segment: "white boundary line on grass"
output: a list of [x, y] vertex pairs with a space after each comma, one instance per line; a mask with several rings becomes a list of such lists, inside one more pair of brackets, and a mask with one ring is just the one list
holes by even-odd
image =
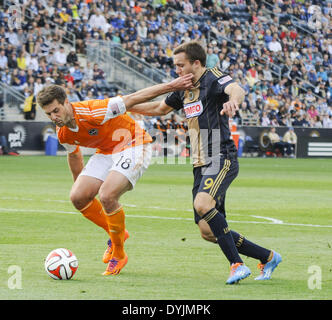
[[[193, 210], [191, 209], [187, 209], [169, 208], [165, 208], [158, 206], [146, 206], [148, 207], [144, 207], [144, 209], [154, 209], [159, 210], [176, 211], [193, 212]], [[273, 218], [261, 216], [251, 215], [245, 215], [246, 216], [254, 217], [255, 218], [267, 220], [272, 222], [273, 223], [278, 224], [282, 224], [283, 222], [284, 221]], [[0, 197], [0, 200], [9, 200], [30, 201], [35, 201], [37, 200], [29, 198], [11, 197]], [[46, 202], [51, 202], [68, 203], [71, 201], [67, 200], [47, 199], [40, 199], [37, 201]], [[132, 204], [122, 204], [125, 206], [135, 208], [140, 208], [139, 206]], [[233, 216], [244, 216], [244, 215], [238, 214], [230, 214]], [[164, 217], [158, 217], [161, 219]], [[191, 221], [192, 219], [187, 218]], [[58, 213], [62, 213], [64, 212], [60, 212]], [[178, 218], [173, 218], [176, 219]]]
[[[268, 219], [273, 220], [268, 222], [266, 221], [240, 221], [232, 220], [228, 219], [228, 222], [234, 223], [257, 224], [281, 225], [286, 226], [294, 226], [309, 227], [328, 228], [332, 228], [332, 225], [319, 225], [309, 224], [289, 223], [285, 223], [280, 220], [275, 219], [267, 217], [249, 215], [249, 216], [259, 218]], [[74, 214], [79, 214], [79, 212], [69, 211], [38, 209], [26, 209], [4, 208], [0, 208], [0, 212], [16, 212], [47, 213], [51, 213]], [[174, 217], [170, 217], [142, 215], [130, 215], [126, 214], [126, 217], [131, 218], [145, 218], [149, 219], [170, 220], [193, 221], [193, 218]], [[241, 216], [240, 214], [229, 214], [234, 215]], [[181, 211], [192, 211], [187, 209]], [[276, 220], [280, 222], [272, 221]], [[130, 206], [135, 206], [134, 204]]]
[[[144, 207], [144, 209], [165, 210], [172, 211], [176, 211], [193, 212], [193, 209], [189, 209], [165, 208], [157, 206], [147, 206], [149, 207]], [[275, 224], [283, 224], [283, 222], [284, 221], [273, 218], [253, 215], [245, 215], [250, 217], [267, 220]], [[35, 201], [37, 200], [29, 198], [11, 197], [0, 197], [1, 200], [9, 200], [30, 201]], [[68, 200], [46, 199], [40, 199], [37, 201], [46, 202], [57, 202], [64, 203], [71, 202]], [[194, 220], [191, 218], [185, 218], [167, 217], [163, 217], [156, 216], [156, 217], [151, 219], [162, 219], [183, 220], [183, 219]], [[127, 203], [122, 205], [132, 208], [140, 208], [140, 207], [134, 204], [129, 204]], [[230, 215], [234, 216], [245, 216], [243, 215], [234, 213]], [[58, 212], [58, 211], [54, 213], [67, 213], [65, 212]], [[140, 216], [143, 217], [154, 217], [152, 216]], [[254, 223], [256, 222], [252, 222], [248, 221], [248, 223]], [[129, 218], [131, 216], [125, 215]], [[257, 221], [256, 223], [261, 223]], [[135, 215], [135, 217], [139, 217], [137, 216]], [[232, 220], [227, 220], [230, 221]]]

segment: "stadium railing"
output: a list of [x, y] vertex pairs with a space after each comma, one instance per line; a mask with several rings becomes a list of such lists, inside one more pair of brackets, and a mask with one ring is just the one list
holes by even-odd
[[[25, 97], [22, 93], [8, 85], [6, 83], [0, 82], [0, 95], [3, 101], [2, 120], [5, 120], [9, 118], [9, 114], [4, 110], [7, 109], [12, 109], [11, 114], [11, 115], [15, 117], [16, 115], [18, 118], [22, 111], [25, 99]], [[5, 106], [7, 107], [9, 108], [5, 108]]]
[[[299, 84], [298, 87], [304, 91], [304, 92], [308, 92], [308, 89], [310, 89], [312, 90], [312, 94], [317, 100], [322, 98], [322, 97], [316, 94], [315, 91], [315, 86], [312, 84], [308, 82], [303, 81], [303, 79], [296, 77], [295, 79], [297, 80]], [[303, 85], [300, 84], [303, 83]]]
[[275, 6], [268, 2], [263, 0], [262, 2], [265, 6], [266, 7], [262, 10], [267, 13], [272, 14], [278, 16], [279, 23], [280, 25], [280, 20], [286, 19], [289, 18], [292, 23], [293, 26], [299, 31], [301, 31], [308, 34], [312, 36], [314, 36], [314, 32], [308, 28], [307, 23], [299, 19], [293, 15], [278, 13], [274, 12], [275, 8]]
[[107, 81], [114, 82], [125, 91], [131, 92], [162, 82], [167, 78], [167, 74], [160, 70], [151, 66], [151, 65], [123, 49], [120, 45], [115, 44], [109, 41], [99, 40], [88, 40], [86, 46], [88, 60], [94, 63], [98, 63], [100, 67], [105, 73], [107, 77]]

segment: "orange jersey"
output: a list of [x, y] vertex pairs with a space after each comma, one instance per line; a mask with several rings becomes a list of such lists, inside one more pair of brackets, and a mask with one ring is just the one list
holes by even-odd
[[111, 107], [111, 101], [114, 101], [114, 98], [101, 100], [93, 100], [71, 103], [73, 109], [77, 127], [75, 129], [71, 129], [65, 126], [57, 129], [58, 141], [65, 146], [68, 152], [72, 152], [76, 149], [75, 146], [80, 146], [92, 148], [97, 148], [96, 153], [109, 154], [117, 153], [129, 148], [143, 144], [152, 142], [151, 136], [143, 129], [139, 125], [136, 121], [126, 114], [120, 114], [112, 119], [112, 113], [114, 109], [114, 103]]

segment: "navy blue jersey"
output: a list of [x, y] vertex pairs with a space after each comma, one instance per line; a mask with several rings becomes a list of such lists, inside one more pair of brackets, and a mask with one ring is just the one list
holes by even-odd
[[219, 112], [223, 109], [223, 104], [228, 101], [229, 97], [224, 91], [225, 87], [235, 81], [228, 75], [223, 73], [216, 67], [211, 69], [207, 69], [191, 90], [179, 91], [171, 93], [166, 97], [165, 102], [167, 105], [177, 110], [183, 109], [188, 122], [188, 129], [191, 145], [191, 149], [194, 167], [202, 166], [211, 162], [211, 158], [226, 151], [224, 150], [237, 151], [232, 139], [229, 127], [229, 118], [225, 115], [221, 116]]

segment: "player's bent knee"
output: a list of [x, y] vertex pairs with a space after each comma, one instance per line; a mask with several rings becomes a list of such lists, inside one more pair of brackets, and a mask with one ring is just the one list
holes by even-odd
[[106, 212], [112, 212], [118, 208], [118, 198], [112, 195], [112, 194], [100, 192], [99, 197], [100, 201]]
[[89, 204], [94, 198], [94, 196], [93, 195], [85, 194], [75, 191], [72, 191], [70, 194], [70, 199], [74, 206], [77, 210], [81, 210]]
[[202, 216], [215, 207], [215, 202], [212, 197], [207, 194], [206, 195], [208, 196], [202, 196], [198, 194], [195, 199], [194, 202], [194, 207], [199, 216]]

